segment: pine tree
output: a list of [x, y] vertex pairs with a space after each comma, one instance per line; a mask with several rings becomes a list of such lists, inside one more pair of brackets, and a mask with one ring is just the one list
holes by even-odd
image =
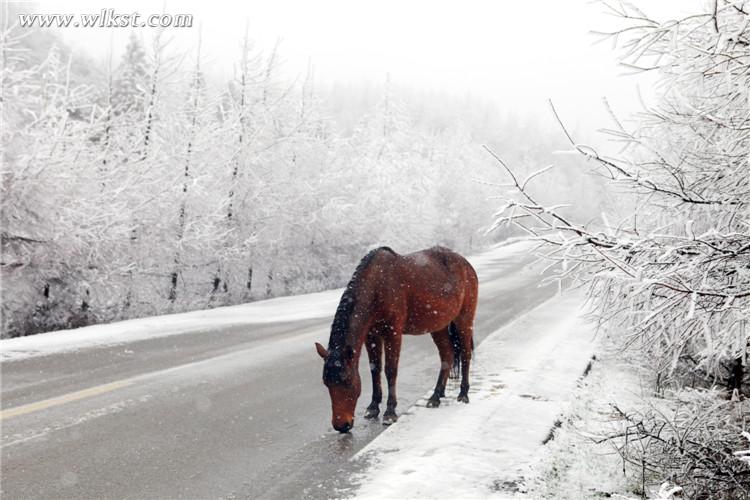
[[140, 40], [132, 32], [113, 83], [112, 102], [115, 113], [132, 113], [140, 117], [144, 112], [150, 71], [146, 57], [146, 53]]
[[200, 67], [200, 41], [189, 93], [189, 103], [185, 113], [189, 124], [187, 129], [188, 134], [186, 147], [182, 180], [182, 198], [179, 204], [176, 248], [173, 271], [170, 275], [170, 285], [168, 299], [173, 303], [177, 300], [177, 293], [178, 279], [182, 263], [182, 246], [187, 218], [188, 189], [195, 174], [190, 170], [194, 165], [194, 152], [201, 101], [205, 96], [205, 80]]

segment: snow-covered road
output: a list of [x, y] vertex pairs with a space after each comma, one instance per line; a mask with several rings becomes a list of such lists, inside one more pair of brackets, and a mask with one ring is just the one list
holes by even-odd
[[[343, 436], [330, 429], [329, 398], [320, 380], [321, 364], [313, 348], [313, 341], [325, 342], [340, 290], [233, 307], [117, 323], [0, 342], [2, 353], [2, 498], [299, 498], [324, 498], [351, 490], [351, 478], [367, 464], [349, 459], [384, 431], [382, 425], [357, 419], [353, 433]], [[539, 268], [527, 267], [533, 258], [527, 245], [517, 244], [495, 249], [473, 259], [480, 277], [480, 302], [475, 325], [478, 342], [554, 295], [555, 286], [539, 287]], [[432, 386], [439, 359], [429, 336], [418, 336], [404, 343], [399, 380], [400, 410], [405, 411]], [[480, 407], [485, 389], [478, 372], [471, 404]], [[448, 405], [435, 413], [447, 417], [458, 408]], [[481, 370], [485, 356], [481, 346], [476, 370]], [[367, 389], [360, 400], [359, 413], [370, 395]]]

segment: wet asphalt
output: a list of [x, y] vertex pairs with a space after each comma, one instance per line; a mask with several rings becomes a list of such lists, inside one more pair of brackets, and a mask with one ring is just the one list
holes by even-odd
[[[380, 422], [369, 422], [360, 417], [370, 399], [370, 376], [362, 370], [363, 388], [352, 433], [341, 435], [330, 427], [329, 396], [321, 381], [322, 362], [314, 350], [313, 342], [327, 343], [331, 318], [315, 320], [216, 329], [2, 363], [2, 409], [6, 410], [61, 397], [67, 402], [4, 418], [0, 423], [2, 432], [0, 496], [4, 499], [105, 499], [109, 498], [160, 499], [330, 498], [350, 496], [356, 489], [351, 473], [367, 467], [367, 460], [349, 460], [384, 429]], [[530, 255], [521, 254], [499, 259], [480, 269], [480, 300], [475, 325], [476, 342], [552, 296], [557, 288], [540, 284], [541, 279]], [[433, 387], [439, 365], [436, 348], [428, 335], [405, 338], [399, 369], [399, 411], [406, 411]]]

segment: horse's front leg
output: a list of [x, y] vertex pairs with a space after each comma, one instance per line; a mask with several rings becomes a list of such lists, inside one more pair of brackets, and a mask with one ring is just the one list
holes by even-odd
[[378, 417], [380, 411], [379, 406], [382, 400], [381, 378], [383, 341], [379, 332], [371, 332], [366, 339], [366, 347], [369, 359], [370, 371], [372, 378], [372, 399], [370, 404], [367, 408], [365, 414], [365, 419], [374, 419]]
[[385, 336], [384, 342], [385, 358], [385, 372], [388, 385], [388, 392], [387, 407], [383, 417], [383, 425], [389, 425], [395, 422], [398, 417], [395, 410], [397, 405], [397, 396], [396, 385], [400, 353], [402, 333], [400, 329], [393, 328]]

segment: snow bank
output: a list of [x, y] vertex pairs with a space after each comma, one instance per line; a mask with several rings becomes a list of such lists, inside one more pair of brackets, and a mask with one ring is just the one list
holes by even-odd
[[526, 491], [525, 480], [556, 420], [566, 410], [570, 396], [593, 354], [593, 330], [579, 316], [582, 299], [580, 294], [566, 294], [552, 299], [488, 337], [477, 349], [473, 371], [469, 406], [455, 402], [457, 391], [455, 384], [447, 391], [448, 397], [438, 409], [425, 408], [423, 399], [403, 415], [398, 422], [363, 449], [353, 458], [370, 464], [358, 477], [357, 498], [514, 498]]
[[[145, 339], [197, 332], [232, 326], [286, 322], [328, 318], [333, 316], [344, 289], [336, 289], [323, 292], [277, 298], [245, 304], [176, 314], [142, 318], [16, 338], [0, 340], [0, 361], [10, 361], [49, 354], [131, 342]], [[522, 254], [532, 245], [528, 242], [516, 242], [500, 244], [488, 251], [469, 259], [476, 266], [480, 277], [491, 273], [497, 261]]]
[[529, 487], [531, 498], [552, 498], [556, 500], [579, 500], [609, 498], [619, 498], [623, 500], [640, 498], [640, 474], [630, 475], [623, 474], [623, 460], [612, 441], [600, 441], [603, 437], [615, 435], [624, 431], [628, 423], [613, 410], [613, 405], [626, 410], [643, 406], [643, 393], [653, 389], [649, 374], [637, 352], [622, 351], [612, 340], [602, 340], [597, 348], [597, 358], [590, 373], [571, 396], [571, 404], [563, 424], [557, 432], [554, 440], [545, 449]]
[[186, 333], [190, 333], [230, 326], [272, 323], [324, 318], [332, 315], [336, 308], [343, 289], [336, 289], [323, 292], [303, 295], [277, 298], [240, 305], [168, 315], [149, 317], [91, 326], [70, 330], [64, 330], [0, 341], [0, 360], [6, 361], [81, 349], [129, 342]]

